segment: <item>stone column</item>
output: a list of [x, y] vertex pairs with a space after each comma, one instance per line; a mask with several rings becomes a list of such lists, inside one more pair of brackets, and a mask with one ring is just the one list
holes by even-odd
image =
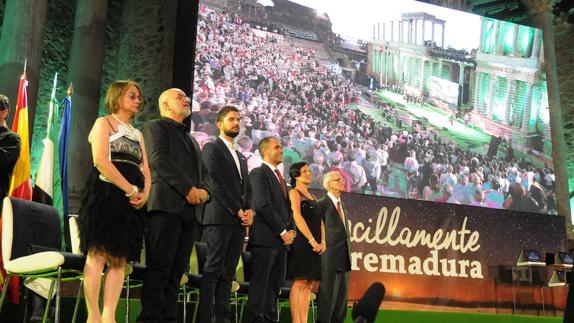
[[525, 99], [526, 100], [523, 115], [522, 123], [520, 129], [526, 132], [529, 130], [529, 124], [531, 109], [532, 95], [533, 89], [533, 85], [531, 82], [527, 82], [527, 91]]
[[[385, 59], [385, 85], [388, 86], [389, 84], [389, 50], [385, 48], [385, 56], [383, 56]], [[392, 69], [392, 64], [391, 67]]]
[[555, 183], [558, 212], [560, 215], [564, 216], [567, 227], [567, 232], [569, 239], [574, 239], [574, 233], [572, 229], [568, 182], [566, 154], [568, 150], [565, 143], [564, 134], [563, 112], [561, 107], [560, 94], [556, 65], [555, 42], [553, 27], [554, 17], [552, 11], [552, 1], [548, 0], [529, 0], [531, 1], [522, 1], [529, 6], [529, 12], [536, 26], [542, 30], [544, 41], [543, 51], [544, 53], [544, 69], [546, 73], [547, 82], [552, 144], [552, 154], [554, 170], [556, 179]]
[[394, 21], [390, 21], [390, 28], [391, 36], [390, 41], [393, 42], [394, 42]]
[[496, 21], [495, 41], [495, 49], [494, 53], [497, 55], [502, 55], [503, 51], [503, 40], [501, 39], [502, 35], [501, 30], [502, 23], [499, 19], [498, 21]]
[[480, 18], [481, 24], [480, 38], [480, 42], [478, 48], [478, 52], [483, 52], [483, 48], [485, 39], [486, 27], [486, 23], [485, 18], [481, 16]]
[[416, 18], [414, 21], [414, 40], [413, 44], [415, 44], [415, 46], [418, 42], [418, 21]]
[[496, 82], [496, 76], [493, 74], [488, 74], [489, 76], [489, 85], [487, 109], [487, 117], [492, 118], [494, 114], [493, 112], [494, 108], [493, 106], [494, 94], [494, 89]]
[[[27, 93], [28, 104], [29, 136], [31, 145], [32, 134], [40, 74], [43, 43], [42, 41], [47, 11], [47, 0], [6, 0], [0, 42], [0, 92], [9, 98], [11, 105], [11, 117], [15, 114], [19, 82], [24, 70], [24, 63], [27, 59], [26, 77], [28, 82]], [[11, 128], [13, 118], [7, 121], [7, 126]]]
[[409, 20], [410, 31], [409, 34], [410, 41], [409, 42], [410, 44], [414, 44], [416, 43], [415, 32], [416, 24], [415, 26], [416, 21], [414, 20]]
[[74, 87], [72, 119], [70, 129], [71, 133], [69, 154], [68, 158], [70, 167], [69, 188], [70, 214], [78, 213], [86, 178], [93, 164], [90, 146], [87, 140], [89, 132], [98, 114], [105, 43], [105, 33], [107, 6], [107, 0], [78, 0], [76, 9], [73, 38], [69, 64], [68, 83], [72, 83]]
[[435, 37], [435, 22], [433, 21], [432, 20], [431, 36], [431, 41], [433, 44], [435, 40], [434, 35]]
[[425, 27], [426, 21], [423, 17], [422, 22], [422, 45], [426, 44], [425, 43]]
[[540, 29], [536, 28], [535, 31], [532, 48], [530, 58], [538, 58], [538, 57], [540, 54], [541, 41], [540, 40], [541, 33]]
[[383, 22], [382, 25], [382, 40], [385, 41], [386, 41], [386, 23]]
[[372, 39], [377, 39], [376, 36], [376, 26], [377, 25], [373, 24], [373, 34]]
[[514, 26], [513, 35], [513, 46], [511, 54], [514, 58], [515, 57], [518, 55], [517, 47], [517, 42], [519, 30], [519, 25], [515, 24]]
[[439, 66], [438, 73], [438, 77], [442, 78], [443, 72], [443, 61], [441, 60], [439, 60]]
[[[474, 101], [474, 108], [476, 112], [479, 112], [480, 110], [479, 102], [480, 82], [482, 72], [480, 72], [477, 70], [476, 69], [475, 76], [475, 82]], [[484, 111], [483, 114], [486, 114], [487, 111]]]
[[441, 38], [441, 47], [444, 48], [445, 48], [445, 23], [442, 23], [441, 26], [442, 28], [441, 29], [442, 33]]
[[464, 68], [465, 68], [464, 64], [459, 64], [459, 99], [462, 106], [463, 101], [464, 83], [465, 75]]
[[[505, 111], [504, 118], [504, 124], [507, 125], [509, 124], [509, 118], [512, 111], [511, 107], [515, 106], [514, 105], [514, 101], [516, 85], [516, 81], [513, 79], [507, 77], [507, 87], [504, 102]], [[516, 120], [512, 120], [514, 124]]]
[[380, 40], [381, 38], [381, 25], [379, 21], [377, 24], [377, 38], [375, 39]]
[[419, 84], [420, 86], [421, 94], [423, 93], [424, 85], [424, 67], [426, 60], [422, 59], [421, 60], [421, 64], [420, 75], [419, 80], [420, 80]]

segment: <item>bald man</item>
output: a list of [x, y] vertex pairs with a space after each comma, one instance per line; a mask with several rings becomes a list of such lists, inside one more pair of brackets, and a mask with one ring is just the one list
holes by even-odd
[[196, 238], [193, 233], [197, 225], [196, 215], [202, 212], [201, 205], [209, 201], [209, 192], [202, 186], [200, 149], [198, 144], [189, 133], [183, 122], [191, 114], [189, 97], [180, 89], [173, 88], [163, 92], [158, 99], [161, 119], [149, 121], [145, 126], [143, 132], [152, 179], [152, 185], [147, 207], [145, 237], [147, 269], [142, 292], [142, 311], [138, 317], [138, 322], [176, 322], [177, 314], [177, 294], [180, 280], [188, 264], [193, 244]]

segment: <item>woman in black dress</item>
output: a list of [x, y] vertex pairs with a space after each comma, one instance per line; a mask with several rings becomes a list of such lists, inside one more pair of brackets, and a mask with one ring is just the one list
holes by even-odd
[[293, 323], [306, 323], [309, 309], [310, 294], [312, 290], [316, 290], [321, 279], [321, 255], [326, 251], [325, 238], [325, 231], [323, 222], [316, 198], [308, 191], [308, 187], [312, 180], [311, 168], [304, 162], [299, 162], [292, 165], [289, 171], [292, 189], [289, 193], [294, 219], [298, 232], [289, 252], [287, 277], [293, 281], [289, 298], [292, 318]]
[[[115, 311], [123, 284], [126, 260], [138, 260], [143, 240], [143, 208], [148, 198], [151, 184], [150, 173], [146, 157], [143, 137], [140, 131], [128, 123], [138, 111], [142, 101], [140, 87], [134, 81], [115, 81], [109, 86], [105, 100], [105, 107], [109, 115], [97, 119], [88, 137], [91, 147], [94, 167], [88, 178], [78, 220], [81, 251], [87, 256], [84, 271], [84, 290], [88, 315], [87, 322], [115, 322]], [[101, 314], [98, 305], [102, 271], [107, 265], [107, 273], [104, 285], [103, 308]]]

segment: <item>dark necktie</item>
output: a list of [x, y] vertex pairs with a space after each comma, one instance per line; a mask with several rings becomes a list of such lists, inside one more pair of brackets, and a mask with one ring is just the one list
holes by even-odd
[[345, 227], [346, 227], [345, 218], [345, 216], [344, 216], [342, 208], [341, 203], [340, 201], [337, 201], [337, 210], [341, 219], [342, 222]]
[[279, 170], [277, 169], [274, 170], [274, 171], [276, 174], [280, 183], [285, 200], [286, 198], [287, 200], [287, 193], [285, 183], [283, 178]]

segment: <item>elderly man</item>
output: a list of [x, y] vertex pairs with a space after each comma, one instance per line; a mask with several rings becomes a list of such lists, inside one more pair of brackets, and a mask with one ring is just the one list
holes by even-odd
[[350, 257], [350, 238], [349, 223], [347, 220], [347, 214], [341, 200], [341, 195], [345, 190], [345, 180], [338, 171], [330, 171], [324, 177], [323, 182], [323, 186], [327, 191], [327, 195], [318, 201], [319, 206], [324, 218], [326, 241], [326, 251], [322, 258], [322, 278], [318, 294], [318, 322], [331, 323], [340, 322], [344, 322], [346, 315], [347, 298], [351, 266]]
[[190, 100], [182, 90], [173, 88], [163, 92], [159, 98], [159, 108], [162, 119], [149, 121], [143, 131], [152, 180], [151, 192], [147, 204], [147, 211], [145, 237], [147, 269], [142, 292], [142, 311], [138, 318], [138, 322], [176, 322], [177, 314], [177, 297], [180, 280], [188, 264], [195, 237], [193, 233], [196, 226], [196, 215], [202, 212], [200, 205], [209, 201], [209, 192], [202, 187], [200, 150], [196, 141], [190, 135], [182, 121], [191, 114]]

